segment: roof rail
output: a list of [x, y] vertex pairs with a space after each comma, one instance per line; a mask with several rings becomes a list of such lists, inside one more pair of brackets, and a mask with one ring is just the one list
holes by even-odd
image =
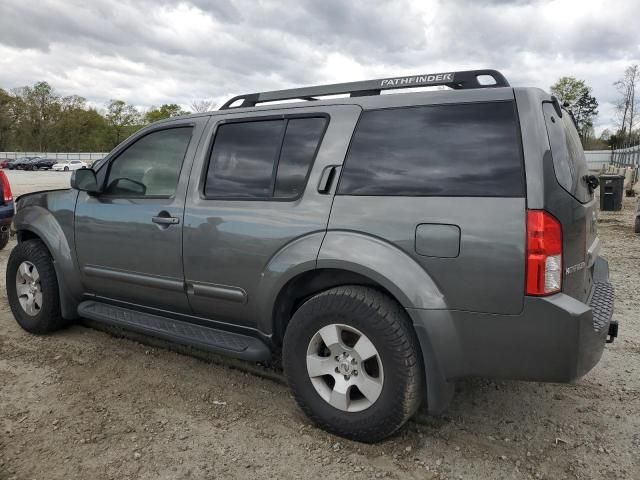
[[[325, 85], [306, 87], [241, 95], [234, 97], [221, 106], [220, 111], [232, 108], [254, 107], [258, 103], [295, 99], [312, 101], [318, 99], [314, 97], [341, 94], [348, 94], [352, 97], [379, 95], [382, 90], [431, 86], [447, 86], [454, 89], [465, 89], [509, 87], [509, 83], [501, 73], [495, 70], [486, 69], [484, 70], [476, 70], [407, 76]], [[477, 77], [487, 77], [492, 77], [494, 82], [489, 84], [480, 83]], [[242, 99], [241, 104], [236, 107], [231, 106]]]

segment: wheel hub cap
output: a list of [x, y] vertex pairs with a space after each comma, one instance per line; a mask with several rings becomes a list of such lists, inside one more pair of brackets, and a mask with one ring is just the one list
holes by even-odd
[[322, 328], [312, 337], [307, 350], [307, 370], [312, 384], [320, 396], [334, 407], [342, 411], [355, 412], [364, 410], [374, 404], [381, 393], [384, 380], [382, 364], [379, 353], [371, 341], [360, 331], [350, 326], [339, 324], [332, 324]]
[[39, 273], [34, 264], [28, 261], [24, 261], [19, 266], [16, 275], [16, 290], [19, 302], [22, 308], [28, 315], [33, 316], [37, 315], [40, 311], [42, 307], [43, 296], [40, 281]]

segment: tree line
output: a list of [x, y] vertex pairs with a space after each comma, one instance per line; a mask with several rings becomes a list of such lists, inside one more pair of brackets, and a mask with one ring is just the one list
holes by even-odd
[[[101, 109], [89, 106], [86, 99], [78, 95], [60, 96], [45, 80], [31, 85], [8, 91], [0, 88], [0, 151], [75, 152], [97, 152], [108, 151], [139, 129], [152, 122], [189, 113], [176, 104], [165, 104], [142, 111], [122, 100], [112, 99]], [[191, 111], [208, 111], [214, 106], [210, 100], [193, 100], [191, 107]]]
[[[112, 99], [101, 110], [88, 105], [87, 100], [79, 95], [61, 96], [44, 80], [31, 86], [25, 86], [8, 91], [0, 88], [0, 151], [30, 151], [47, 152], [80, 151], [91, 152], [108, 151], [146, 124], [159, 120], [189, 113], [176, 104], [165, 104], [142, 111], [122, 100]], [[622, 148], [640, 143], [639, 113], [640, 99], [636, 94], [636, 89], [640, 83], [640, 66], [631, 64], [625, 71], [621, 78], [613, 83], [619, 97], [616, 106], [615, 131], [606, 129], [596, 138], [593, 125], [598, 112], [599, 103], [592, 93], [592, 88], [583, 80], [568, 76], [562, 77], [550, 87], [551, 91], [572, 113], [585, 149]], [[189, 107], [192, 112], [202, 112], [212, 110], [213, 102], [209, 100], [194, 100]]]
[[615, 106], [615, 118], [616, 128], [613, 132], [609, 129], [603, 130], [599, 136], [595, 136], [593, 125], [594, 120], [598, 113], [598, 101], [592, 94], [592, 90], [585, 81], [574, 77], [562, 77], [550, 87], [551, 93], [557, 97], [561, 103], [572, 112], [584, 147], [590, 149], [623, 148], [640, 143], [640, 132], [638, 114], [639, 99], [635, 95], [636, 88], [640, 82], [640, 67], [634, 64], [626, 68], [621, 78], [612, 84], [618, 93], [618, 99]]

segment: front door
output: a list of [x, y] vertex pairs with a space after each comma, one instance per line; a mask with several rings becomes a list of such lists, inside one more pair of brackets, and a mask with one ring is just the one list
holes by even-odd
[[196, 118], [143, 132], [129, 142], [100, 167], [98, 177], [103, 185], [103, 192], [97, 195], [79, 194], [75, 215], [75, 238], [77, 255], [85, 291], [98, 297], [181, 313], [190, 313], [185, 291], [182, 263], [182, 234], [184, 203], [192, 159], [207, 118]]

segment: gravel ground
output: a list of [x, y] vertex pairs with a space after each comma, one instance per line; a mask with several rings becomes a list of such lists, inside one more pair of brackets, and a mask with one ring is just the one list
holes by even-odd
[[[0, 479], [160, 479], [253, 478], [387, 478], [518, 479], [523, 478], [640, 479], [640, 236], [632, 233], [632, 217], [636, 199], [626, 198], [623, 212], [601, 212], [599, 229], [617, 293], [615, 316], [620, 322], [620, 339], [607, 347], [599, 365], [575, 385], [562, 385], [474, 379], [459, 382], [453, 404], [445, 415], [433, 418], [420, 413], [395, 437], [376, 445], [364, 445], [336, 438], [312, 426], [298, 410], [279, 374], [241, 363], [218, 359], [207, 361], [78, 325], [44, 338], [22, 332], [13, 319], [2, 287], [0, 306]], [[8, 172], [16, 194], [68, 183], [68, 174], [47, 172]], [[3, 269], [14, 240], [0, 254]]]

